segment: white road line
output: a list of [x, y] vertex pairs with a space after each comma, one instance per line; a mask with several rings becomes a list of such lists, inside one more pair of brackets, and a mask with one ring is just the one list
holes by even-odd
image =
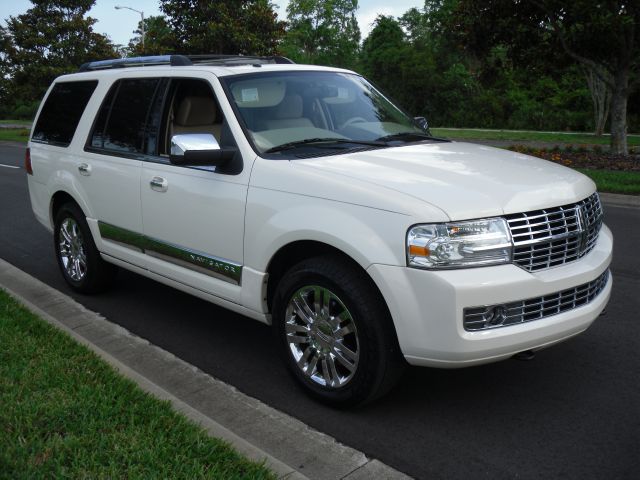
[[19, 169], [22, 167], [9, 165], [1, 164], [0, 163], [0, 167], [10, 168], [15, 169]]

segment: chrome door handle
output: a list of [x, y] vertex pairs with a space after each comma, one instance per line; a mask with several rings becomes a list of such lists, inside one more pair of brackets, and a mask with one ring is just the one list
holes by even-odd
[[81, 175], [88, 176], [91, 174], [91, 166], [85, 163], [82, 163], [78, 165], [78, 170]]
[[164, 178], [156, 176], [150, 180], [150, 186], [152, 190], [160, 192], [166, 192], [168, 188], [168, 181]]

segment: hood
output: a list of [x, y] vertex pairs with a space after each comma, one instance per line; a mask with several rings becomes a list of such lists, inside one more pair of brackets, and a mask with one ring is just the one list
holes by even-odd
[[527, 211], [577, 202], [595, 191], [595, 185], [589, 178], [571, 169], [534, 157], [496, 148], [461, 142], [410, 145], [360, 152], [345, 155], [296, 160], [292, 162], [296, 167], [320, 169], [326, 172], [361, 181], [405, 194], [442, 209], [453, 220], [468, 219]]

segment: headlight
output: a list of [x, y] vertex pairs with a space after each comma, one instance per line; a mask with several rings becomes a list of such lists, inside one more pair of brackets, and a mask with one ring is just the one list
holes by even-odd
[[512, 243], [507, 223], [502, 217], [469, 221], [455, 222], [440, 224], [423, 224], [412, 227], [407, 234], [407, 266], [432, 269], [468, 267], [510, 263], [512, 259]]

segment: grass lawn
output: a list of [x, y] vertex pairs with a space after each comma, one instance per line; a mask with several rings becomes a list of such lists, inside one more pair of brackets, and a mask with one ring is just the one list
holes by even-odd
[[30, 133], [28, 129], [18, 129], [0, 128], [0, 141], [4, 141], [27, 142], [29, 138]]
[[32, 314], [0, 289], [0, 478], [22, 479], [45, 478], [157, 478], [276, 479], [275, 475], [263, 466], [246, 460], [225, 443], [210, 437], [201, 429], [173, 410], [168, 402], [157, 400], [117, 373], [88, 349]]
[[640, 195], [640, 172], [632, 172], [588, 169], [578, 168], [577, 170], [591, 178], [597, 185], [598, 191], [623, 194]]
[[[431, 128], [432, 135], [454, 139], [474, 139], [497, 140], [528, 141], [536, 141], [563, 144], [571, 144], [576, 145], [586, 144], [609, 145], [610, 139], [608, 135], [597, 137], [591, 134], [585, 133], [566, 133], [521, 131], [497, 130], [458, 129], [440, 128]], [[640, 135], [628, 135], [628, 146], [640, 146]]]
[[31, 120], [21, 120], [3, 119], [5, 120], [0, 120], [0, 124], [11, 124], [20, 125], [31, 126], [32, 122]]

